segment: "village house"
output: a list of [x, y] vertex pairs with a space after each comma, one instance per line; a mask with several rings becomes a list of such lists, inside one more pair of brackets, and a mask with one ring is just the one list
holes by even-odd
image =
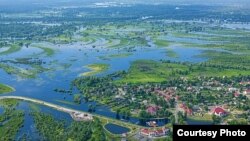
[[212, 114], [217, 115], [215, 116], [220, 116], [221, 117], [227, 115], [227, 113], [223, 108], [219, 107], [214, 107], [216, 108], [212, 109]]
[[147, 105], [148, 101], [147, 100], [143, 100], [142, 103], [142, 104]]
[[249, 85], [250, 83], [250, 81], [245, 81], [247, 82], [241, 82], [238, 84], [243, 85]]
[[222, 90], [222, 87], [216, 87], [217, 92], [218, 91]]
[[176, 88], [174, 87], [169, 87], [171, 88], [167, 88], [166, 90], [160, 90], [158, 89], [154, 91], [157, 95], [164, 98], [166, 100], [164, 101], [169, 101], [170, 99], [174, 99], [178, 100], [178, 98], [176, 98], [175, 94]]
[[236, 88], [231, 87], [227, 89], [229, 90], [227, 91], [231, 92], [238, 91], [238, 89]]
[[147, 112], [152, 115], [156, 115], [156, 112], [160, 109], [156, 106], [150, 106], [147, 108]]
[[183, 103], [178, 106], [184, 111], [182, 112], [189, 114], [187, 115], [192, 115], [193, 114], [193, 110], [192, 109], [187, 107], [186, 104]]
[[164, 127], [160, 129], [148, 129], [144, 128], [140, 130], [140, 135], [146, 136], [151, 138], [152, 137], [159, 137], [166, 136], [170, 130], [168, 128], [164, 128]]
[[240, 95], [240, 93], [239, 92], [235, 92], [234, 95], [234, 97], [239, 97]]

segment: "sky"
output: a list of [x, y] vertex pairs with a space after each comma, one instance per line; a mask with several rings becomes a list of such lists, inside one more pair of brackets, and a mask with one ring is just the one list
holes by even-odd
[[141, 3], [146, 4], [144, 3], [151, 4], [192, 4], [211, 5], [221, 5], [240, 6], [238, 5], [243, 6], [250, 5], [250, 0], [0, 0], [0, 5], [27, 5], [41, 3], [44, 5], [55, 4], [63, 4], [67, 3], [76, 4], [77, 2], [77, 6], [79, 3], [84, 5], [84, 4], [97, 2], [101, 2], [108, 1], [108, 2], [113, 1], [125, 3]]

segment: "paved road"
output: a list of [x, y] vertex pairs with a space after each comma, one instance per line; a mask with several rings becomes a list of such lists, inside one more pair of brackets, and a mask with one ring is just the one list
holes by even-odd
[[85, 112], [68, 108], [63, 107], [59, 105], [58, 105], [43, 101], [31, 98], [19, 96], [0, 96], [0, 100], [3, 99], [16, 99], [32, 102], [43, 105], [53, 108], [57, 110], [71, 114], [73, 112], [77, 112], [83, 114], [87, 114], [91, 116], [92, 116], [106, 120], [107, 120], [107, 122], [115, 123], [116, 124], [127, 127], [130, 126], [128, 127], [140, 129], [141, 128], [152, 128], [152, 129], [155, 127], [146, 127], [131, 123], [123, 121], [116, 119], [111, 118], [104, 116], [92, 113]]
[[[122, 121], [120, 120], [114, 119], [99, 115], [95, 114], [89, 114], [91, 113], [81, 111], [68, 108], [63, 107], [59, 105], [58, 105], [43, 101], [31, 98], [24, 97], [18, 96], [0, 96], [0, 100], [5, 99], [15, 99], [27, 101], [43, 105], [53, 108], [57, 110], [71, 114], [73, 112], [83, 114], [87, 114], [91, 116], [92, 116], [106, 120], [108, 121], [106, 122], [110, 122], [121, 126], [130, 127], [131, 129], [134, 128], [134, 130], [131, 130], [130, 133], [131, 134], [140, 139], [143, 141], [145, 140], [146, 141], [150, 140], [149, 138], [140, 136], [138, 133], [138, 132], [140, 128], [152, 128], [153, 130], [153, 127], [145, 127], [138, 125], [127, 122]], [[137, 133], [135, 133], [136, 131]]]
[[77, 113], [86, 114], [90, 115], [89, 113], [85, 112], [72, 109], [63, 107], [58, 105], [43, 101], [35, 99], [25, 97], [15, 96], [0, 96], [0, 100], [3, 99], [17, 99], [27, 101], [32, 102], [43, 105], [53, 108], [60, 111], [65, 112], [70, 114], [74, 112]]

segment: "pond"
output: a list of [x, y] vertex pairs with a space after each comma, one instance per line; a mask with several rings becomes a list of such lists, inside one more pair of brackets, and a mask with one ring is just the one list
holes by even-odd
[[211, 125], [214, 123], [211, 121], [199, 120], [187, 119], [186, 121], [188, 125]]
[[121, 134], [126, 133], [130, 131], [131, 130], [125, 127], [114, 124], [108, 123], [110, 124], [106, 124], [105, 126], [105, 130], [106, 129], [113, 134]]

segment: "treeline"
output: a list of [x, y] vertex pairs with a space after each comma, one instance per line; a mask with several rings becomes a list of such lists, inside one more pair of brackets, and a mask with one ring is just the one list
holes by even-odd
[[66, 34], [73, 34], [77, 29], [77, 27], [73, 24], [63, 24], [51, 26], [43, 25], [32, 23], [22, 23], [24, 22], [19, 23], [13, 22], [14, 23], [4, 24], [0, 24], [0, 37], [3, 39], [12, 41], [19, 40], [28, 40], [45, 41], [50, 37], [56, 37], [60, 35]]

